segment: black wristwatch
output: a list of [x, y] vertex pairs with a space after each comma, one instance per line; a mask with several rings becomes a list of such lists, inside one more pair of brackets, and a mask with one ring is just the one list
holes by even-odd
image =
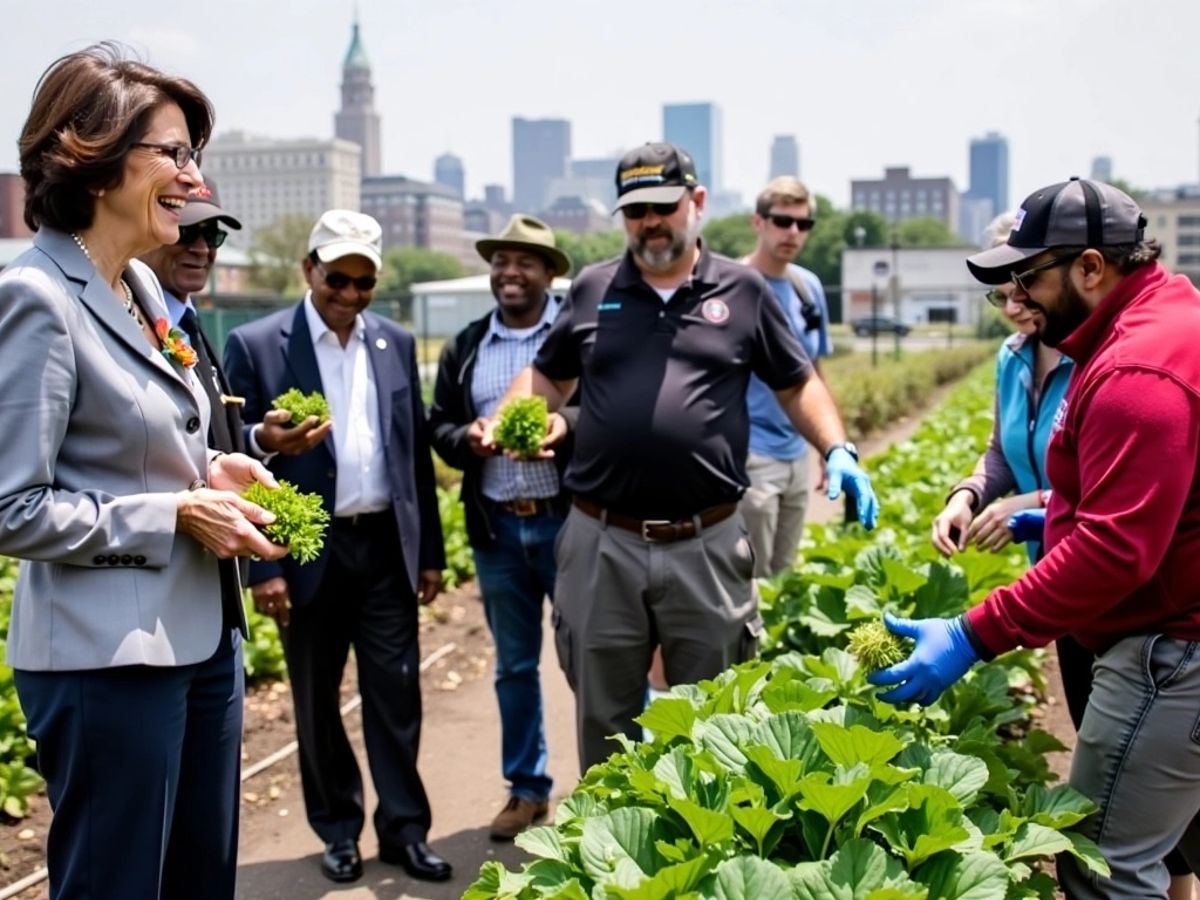
[[829, 458], [834, 451], [840, 448], [845, 450], [851, 455], [855, 462], [859, 462], [859, 454], [856, 446], [853, 442], [847, 441], [832, 445], [826, 452], [824, 456], [825, 461], [828, 462]]

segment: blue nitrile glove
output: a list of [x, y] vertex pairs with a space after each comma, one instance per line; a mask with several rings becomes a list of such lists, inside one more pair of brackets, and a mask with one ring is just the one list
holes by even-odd
[[1045, 520], [1045, 508], [1040, 508], [1020, 510], [1009, 518], [1006, 523], [1013, 535], [1013, 543], [1023, 543], [1031, 541], [1042, 542]]
[[877, 523], [879, 508], [878, 501], [872, 489], [869, 476], [865, 473], [851, 454], [843, 447], [837, 447], [830, 452], [826, 462], [828, 486], [828, 499], [835, 500], [839, 497], [844, 483], [848, 492], [855, 498], [858, 520], [868, 530], [873, 529]]
[[924, 706], [934, 703], [945, 689], [960, 679], [980, 657], [968, 638], [962, 618], [933, 618], [914, 620], [898, 618], [886, 613], [883, 621], [892, 633], [916, 640], [916, 646], [908, 659], [891, 667], [867, 675], [867, 681], [879, 686], [900, 685], [880, 695], [879, 699], [895, 704], [915, 702]]

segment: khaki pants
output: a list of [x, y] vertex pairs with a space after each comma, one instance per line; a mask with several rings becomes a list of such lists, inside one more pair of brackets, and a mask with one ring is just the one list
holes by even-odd
[[797, 548], [802, 535], [809, 491], [809, 462], [806, 454], [795, 460], [779, 460], [751, 453], [747, 460], [746, 470], [751, 483], [739, 505], [756, 554], [755, 577], [770, 577], [795, 564]]
[[729, 666], [757, 653], [757, 637], [761, 627], [752, 575], [753, 553], [739, 514], [705, 529], [697, 537], [668, 544], [648, 543], [632, 532], [609, 526], [572, 508], [556, 544], [557, 575], [553, 616], [557, 656], [576, 697], [577, 734], [581, 773], [620, 748], [607, 737], [620, 732], [637, 741], [643, 732], [633, 720], [644, 709], [649, 665], [655, 645], [661, 644], [667, 679], [672, 686], [713, 677]]

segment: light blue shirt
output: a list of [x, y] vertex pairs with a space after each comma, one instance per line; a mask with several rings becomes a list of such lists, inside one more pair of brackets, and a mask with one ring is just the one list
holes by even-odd
[[[747, 392], [747, 404], [750, 421], [749, 449], [751, 453], [776, 459], [789, 461], [801, 458], [806, 453], [807, 443], [794, 428], [780, 405], [774, 392], [756, 376], [752, 375]], [[777, 279], [769, 277], [765, 279], [778, 300], [792, 330], [813, 360], [829, 355], [832, 350], [828, 334], [828, 307], [822, 285], [816, 275], [803, 267], [792, 265], [790, 269], [803, 279], [812, 300], [819, 310], [821, 321], [818, 328], [806, 332], [800, 299], [788, 278]]]
[[169, 319], [172, 327], [178, 327], [181, 321], [185, 311], [189, 308], [193, 308], [190, 299], [182, 300], [174, 296], [171, 292], [164, 288], [163, 291], [164, 298], [167, 306]]

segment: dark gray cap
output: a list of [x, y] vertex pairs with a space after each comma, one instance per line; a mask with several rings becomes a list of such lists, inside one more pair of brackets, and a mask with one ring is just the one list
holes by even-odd
[[215, 181], [206, 177], [205, 184], [189, 193], [186, 204], [181, 214], [180, 225], [185, 227], [216, 218], [236, 231], [242, 228], [240, 221], [222, 209], [220, 205]]
[[1146, 219], [1136, 202], [1121, 190], [1105, 183], [1072, 177], [1069, 181], [1045, 187], [1028, 196], [1016, 213], [1014, 225], [1006, 243], [970, 256], [966, 262], [973, 276], [984, 284], [997, 285], [1011, 280], [1011, 272], [1022, 262], [1055, 247], [1096, 248], [1135, 244], [1143, 240]]

